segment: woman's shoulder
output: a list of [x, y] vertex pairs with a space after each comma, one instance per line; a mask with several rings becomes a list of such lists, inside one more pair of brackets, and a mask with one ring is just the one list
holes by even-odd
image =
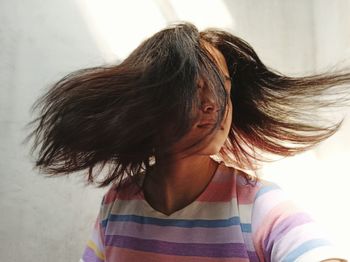
[[266, 193], [270, 192], [270, 193], [276, 190], [283, 192], [279, 185], [272, 181], [266, 180], [260, 177], [253, 175], [252, 173], [242, 169], [222, 163], [224, 167], [223, 169], [225, 174], [230, 176], [234, 182], [234, 186], [236, 190], [236, 194], [237, 196], [238, 202], [246, 204], [253, 204], [258, 198]]
[[139, 177], [137, 178], [126, 177], [126, 178], [119, 182], [115, 182], [110, 185], [103, 197], [102, 204], [106, 205], [119, 200], [124, 201], [136, 199], [139, 199], [140, 197], [141, 188], [139, 182], [138, 184]]

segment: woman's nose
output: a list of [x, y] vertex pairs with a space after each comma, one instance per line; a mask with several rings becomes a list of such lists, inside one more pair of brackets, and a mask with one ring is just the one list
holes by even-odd
[[203, 103], [202, 102], [202, 107], [201, 107], [203, 112], [206, 113], [212, 113], [218, 111], [218, 108], [213, 101], [207, 101]]

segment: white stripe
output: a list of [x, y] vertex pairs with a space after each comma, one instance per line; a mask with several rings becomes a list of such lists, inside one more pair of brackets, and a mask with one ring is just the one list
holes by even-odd
[[[108, 215], [109, 212], [115, 215], [135, 215], [168, 219], [189, 219], [193, 220], [194, 216], [197, 219], [205, 219], [209, 220], [222, 219], [227, 219], [235, 216], [239, 216], [236, 197], [228, 202], [200, 202], [196, 201], [192, 203], [188, 206], [168, 216], [159, 212], [155, 210], [144, 200], [118, 200], [108, 205], [104, 205], [102, 212], [102, 219], [105, 219]], [[244, 221], [250, 221], [246, 217]], [[246, 209], [249, 207], [245, 207], [242, 209]], [[243, 212], [247, 212], [246, 210]]]
[[283, 192], [282, 190], [278, 189], [272, 189], [271, 191], [267, 192], [261, 196], [255, 201], [253, 205], [252, 216], [252, 222], [251, 220], [252, 228], [252, 232], [254, 232], [261, 227], [261, 224], [266, 222], [264, 219], [267, 214], [276, 206], [289, 199], [287, 197]]
[[[91, 238], [92, 242], [95, 243], [95, 244], [100, 252], [102, 252], [104, 249], [104, 247], [102, 243], [101, 242], [101, 238], [100, 233], [98, 229], [94, 227]], [[99, 229], [99, 226], [98, 227]]]
[[275, 242], [274, 247], [271, 254], [271, 258], [274, 258], [274, 261], [282, 261], [289, 253], [302, 244], [310, 240], [315, 239], [327, 239], [327, 237], [322, 231], [316, 223], [311, 222], [305, 224], [299, 225], [292, 229], [281, 238]]
[[337, 259], [346, 262], [345, 255], [341, 254], [344, 253], [331, 246], [323, 246], [311, 250], [307, 252], [301, 256], [295, 261], [298, 262], [305, 262], [316, 261], [320, 261], [328, 259]]
[[250, 224], [251, 224], [252, 214], [252, 212], [253, 204], [242, 204], [238, 206], [239, 212], [241, 223]]

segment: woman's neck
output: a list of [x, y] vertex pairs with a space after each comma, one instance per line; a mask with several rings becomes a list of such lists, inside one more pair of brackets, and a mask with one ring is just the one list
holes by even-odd
[[164, 214], [169, 215], [185, 207], [194, 201], [205, 189], [211, 180], [219, 164], [213, 160], [208, 156], [191, 156], [180, 159], [169, 159], [165, 160], [159, 159], [155, 168], [146, 177], [143, 187], [144, 194], [147, 202], [156, 210]]

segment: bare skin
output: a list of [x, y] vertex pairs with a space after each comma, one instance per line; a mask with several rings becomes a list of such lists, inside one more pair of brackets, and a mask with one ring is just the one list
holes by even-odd
[[[206, 156], [192, 156], [187, 158], [179, 160], [173, 160], [171, 165], [161, 167], [154, 172], [153, 179], [149, 179], [145, 181], [145, 189], [144, 193], [148, 203], [152, 206], [152, 208], [168, 216], [177, 211], [187, 206], [195, 200], [206, 187], [210, 181], [218, 165], [215, 161]], [[166, 176], [156, 175], [158, 174], [167, 174]]]
[[[181, 153], [173, 155], [172, 159], [166, 159], [158, 158], [156, 167], [151, 176], [147, 176], [144, 185], [144, 194], [147, 201], [152, 208], [168, 216], [192, 203], [204, 190], [211, 180], [219, 164], [211, 159], [210, 155], [218, 153], [225, 142], [232, 122], [232, 106], [231, 101], [227, 107], [225, 116], [219, 129], [217, 130], [204, 141], [200, 151], [189, 156], [183, 157]], [[200, 112], [202, 119], [216, 119], [218, 108], [204, 89], [201, 93], [202, 105]], [[218, 67], [226, 81], [225, 86], [229, 93], [231, 86], [228, 70], [224, 56], [215, 48], [206, 43], [206, 47], [216, 61]], [[173, 151], [181, 152], [181, 148], [184, 147], [205, 130], [201, 126], [195, 125], [189, 133], [177, 143]]]

